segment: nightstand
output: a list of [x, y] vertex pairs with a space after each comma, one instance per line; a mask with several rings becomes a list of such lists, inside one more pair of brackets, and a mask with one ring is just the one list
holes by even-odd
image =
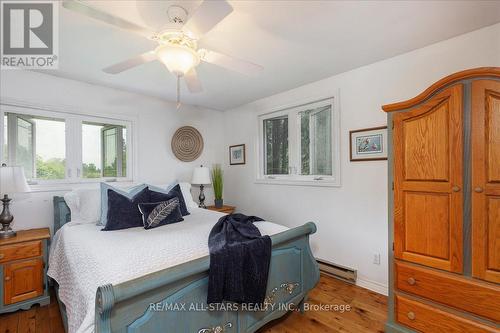
[[34, 304], [47, 305], [50, 301], [46, 272], [48, 255], [47, 248], [47, 243], [50, 237], [50, 232], [48, 228], [41, 229], [23, 230], [17, 232], [15, 237], [0, 240], [0, 313], [12, 312], [21, 309], [28, 309]]
[[223, 205], [221, 208], [217, 208], [214, 206], [207, 206], [206, 208], [210, 210], [219, 212], [227, 214], [231, 214], [235, 212], [236, 207], [227, 205]]

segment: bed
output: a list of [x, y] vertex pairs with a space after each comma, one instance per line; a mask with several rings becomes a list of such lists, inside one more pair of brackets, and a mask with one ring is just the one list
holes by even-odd
[[71, 221], [70, 211], [62, 197], [54, 197], [54, 236], [51, 244], [48, 274], [56, 284], [57, 295], [66, 330], [70, 332], [187, 332], [204, 333], [237, 332], [254, 332], [267, 323], [282, 316], [291, 309], [300, 308], [308, 293], [316, 284], [319, 279], [319, 270], [309, 245], [309, 235], [317, 231], [313, 222], [291, 229], [266, 221], [256, 223], [261, 233], [271, 235], [273, 248], [265, 303], [266, 307], [243, 307], [228, 303], [210, 308], [206, 303], [209, 263], [207, 239], [211, 228], [223, 214], [199, 208], [190, 209], [191, 214], [183, 222], [149, 230], [135, 228], [103, 233], [100, 226]]

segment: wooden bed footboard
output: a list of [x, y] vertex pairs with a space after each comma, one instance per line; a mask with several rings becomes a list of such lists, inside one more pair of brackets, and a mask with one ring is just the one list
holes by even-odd
[[309, 222], [299, 227], [271, 236], [273, 246], [265, 305], [257, 307], [245, 306], [229, 303], [224, 303], [218, 306], [210, 306], [206, 304], [208, 282], [209, 256], [202, 258], [115, 285], [108, 284], [98, 288], [96, 296], [95, 324], [97, 333], [122, 332], [142, 332], [189, 333], [254, 332], [267, 323], [282, 316], [287, 312], [301, 305], [307, 294], [319, 281], [319, 269], [310, 249], [309, 236], [316, 231], [315, 223]]

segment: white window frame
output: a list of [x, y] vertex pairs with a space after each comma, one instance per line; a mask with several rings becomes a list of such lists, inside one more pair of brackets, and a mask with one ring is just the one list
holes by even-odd
[[[19, 102], [3, 101], [0, 104], [0, 127], [2, 130], [2, 135], [0, 135], [0, 147], [4, 146], [4, 118], [6, 113], [61, 119], [65, 121], [66, 131], [65, 143], [66, 177], [63, 179], [54, 179], [50, 180], [36, 179], [30, 182], [30, 186], [33, 191], [42, 190], [46, 188], [59, 188], [60, 185], [69, 184], [83, 184], [103, 182], [133, 182], [136, 177], [137, 169], [135, 155], [135, 141], [134, 130], [136, 127], [136, 119], [132, 117], [113, 115], [106, 116], [94, 115], [89, 112], [78, 112], [64, 108], [60, 108], [52, 106], [45, 106]], [[82, 122], [101, 123], [126, 127], [127, 153], [127, 173], [126, 177], [82, 178]], [[0, 151], [0, 161], [4, 161], [3, 148]]]
[[[258, 158], [256, 162], [256, 183], [265, 184], [290, 185], [321, 186], [337, 187], [341, 186], [340, 153], [340, 113], [338, 99], [338, 93], [325, 97], [321, 97], [297, 102], [287, 105], [275, 108], [257, 116], [258, 126], [257, 154]], [[332, 131], [331, 135], [332, 143], [332, 176], [316, 175], [301, 175], [301, 160], [300, 141], [301, 133], [300, 112], [313, 108], [317, 108], [329, 105], [331, 106], [331, 127]], [[265, 161], [264, 120], [278, 117], [288, 115], [288, 138], [289, 174], [281, 175], [265, 175]]]
[[[8, 129], [9, 136], [15, 137], [17, 140], [18, 134], [18, 125], [17, 121], [12, 123], [12, 120], [17, 120], [15, 116], [11, 116], [7, 115], [8, 125]], [[33, 126], [32, 133], [31, 143], [32, 147], [32, 153], [33, 157], [36, 157], [36, 128], [34, 122], [22, 117], [21, 119], [29, 123]], [[10, 145], [8, 148], [8, 152], [9, 160], [12, 155], [16, 159], [17, 154], [16, 145]], [[36, 171], [36, 158], [33, 158], [32, 169]], [[2, 121], [4, 121], [4, 115], [2, 115]], [[2, 140], [4, 139], [2, 134]], [[2, 145], [3, 148], [3, 142]], [[2, 152], [3, 154], [3, 149]]]

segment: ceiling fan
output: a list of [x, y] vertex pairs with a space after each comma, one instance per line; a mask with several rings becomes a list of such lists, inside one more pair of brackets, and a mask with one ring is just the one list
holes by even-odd
[[142, 64], [157, 60], [163, 63], [171, 73], [177, 77], [177, 109], [180, 105], [180, 89], [179, 84], [180, 78], [184, 78], [189, 91], [195, 93], [202, 91], [202, 86], [195, 69], [202, 62], [206, 62], [247, 75], [254, 75], [263, 70], [262, 66], [210, 50], [198, 48], [198, 41], [228, 15], [234, 10], [226, 0], [204, 0], [194, 12], [189, 19], [187, 10], [178, 5], [173, 5], [167, 8], [165, 15], [168, 20], [168, 28], [155, 32], [90, 6], [78, 0], [64, 0], [62, 4], [64, 8], [68, 9], [98, 20], [138, 34], [159, 43], [155, 49], [102, 69], [109, 74], [117, 74]]

